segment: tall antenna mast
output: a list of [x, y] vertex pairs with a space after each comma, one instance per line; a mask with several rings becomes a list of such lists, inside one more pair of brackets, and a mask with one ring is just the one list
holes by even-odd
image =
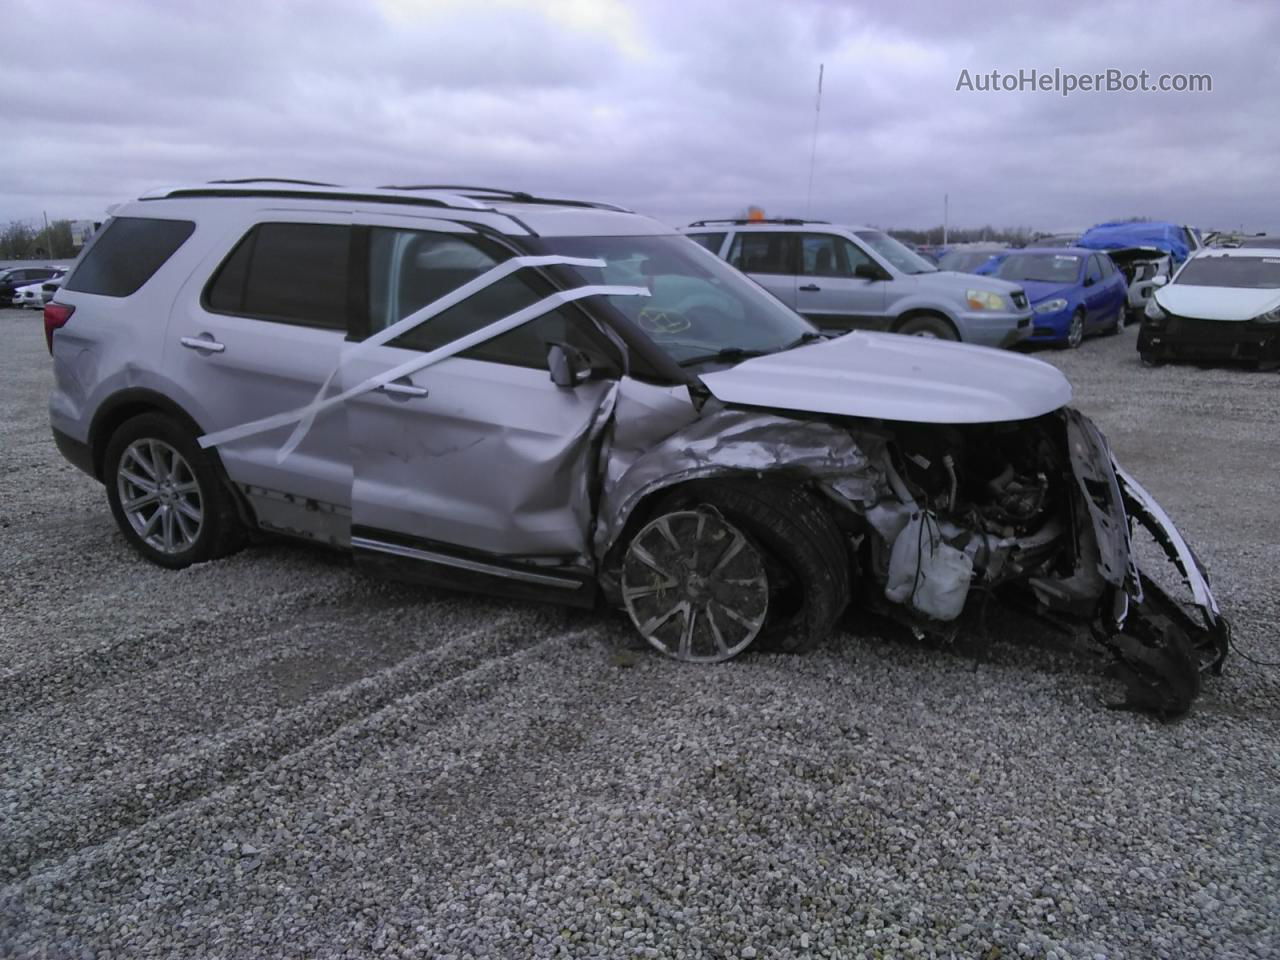
[[824, 65], [820, 63], [818, 78], [814, 125], [812, 143], [811, 156], [805, 212], [806, 218], [810, 211], [816, 155], [822, 94], [822, 85]]

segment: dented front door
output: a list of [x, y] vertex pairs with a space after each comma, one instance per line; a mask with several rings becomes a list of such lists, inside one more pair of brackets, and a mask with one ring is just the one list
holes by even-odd
[[[347, 402], [346, 419], [353, 470], [352, 503], [353, 536], [376, 539], [388, 533], [439, 546], [511, 557], [542, 556], [580, 557], [587, 555], [590, 518], [588, 471], [592, 433], [614, 384], [606, 380], [590, 381], [569, 389], [555, 386], [546, 370], [456, 356]], [[412, 356], [409, 350], [386, 345], [355, 359], [343, 372], [346, 387], [397, 366]]]

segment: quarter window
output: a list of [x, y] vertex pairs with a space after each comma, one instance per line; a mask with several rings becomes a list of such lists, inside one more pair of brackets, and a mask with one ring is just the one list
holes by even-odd
[[347, 330], [351, 228], [345, 225], [305, 223], [265, 223], [257, 225], [244, 237], [218, 270], [206, 293], [206, 305], [213, 311], [243, 315], [266, 320], [343, 331]]
[[67, 290], [113, 297], [128, 297], [141, 288], [194, 232], [195, 225], [192, 221], [128, 217], [117, 217], [96, 237], [65, 285]]
[[700, 245], [714, 253], [718, 254], [723, 244], [726, 234], [725, 232], [714, 233], [688, 234], [689, 238]]

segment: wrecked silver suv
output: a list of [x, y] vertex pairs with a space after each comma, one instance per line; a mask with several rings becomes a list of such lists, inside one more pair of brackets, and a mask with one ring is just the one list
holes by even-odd
[[[622, 607], [651, 646], [681, 661], [723, 661], [755, 645], [799, 652], [825, 639], [850, 604], [890, 614], [920, 633], [947, 634], [990, 597], [1025, 601], [1048, 619], [1086, 624], [1129, 681], [1131, 703], [1169, 715], [1187, 710], [1204, 671], [1221, 668], [1229, 637], [1199, 562], [1161, 508], [1116, 464], [1094, 424], [1068, 406], [1071, 388], [1056, 369], [1024, 356], [952, 343], [857, 332], [832, 340], [710, 252], [655, 221], [613, 207], [480, 188], [418, 187], [357, 190], [302, 182], [236, 181], [159, 192], [122, 207], [93, 240], [44, 316], [57, 378], [50, 407], [55, 439], [67, 458], [103, 482], [118, 526], [137, 551], [163, 566], [181, 567], [231, 552], [253, 527], [348, 548], [359, 563], [400, 578], [577, 605]], [[1144, 527], [1180, 575], [1183, 599], [1137, 566], [1133, 536]]]

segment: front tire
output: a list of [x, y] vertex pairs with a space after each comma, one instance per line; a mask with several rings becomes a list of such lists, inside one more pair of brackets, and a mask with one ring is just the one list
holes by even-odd
[[949, 322], [939, 317], [924, 315], [920, 315], [909, 318], [900, 325], [896, 332], [904, 335], [951, 341], [959, 341], [959, 336]]
[[1067, 349], [1077, 349], [1081, 344], [1084, 338], [1084, 321], [1085, 315], [1083, 310], [1077, 310], [1073, 315], [1064, 341], [1061, 346]]
[[825, 639], [850, 600], [849, 555], [842, 536], [823, 501], [801, 488], [775, 486], [759, 482], [709, 481], [689, 484], [665, 499], [629, 544], [622, 565], [622, 598], [633, 623], [649, 643], [667, 656], [690, 662], [715, 662], [732, 658], [756, 643], [786, 652], [803, 652]]
[[128, 420], [113, 433], [105, 451], [103, 475], [111, 511], [122, 533], [134, 549], [151, 562], [174, 570], [230, 554], [241, 546], [244, 532], [230, 494], [221, 482], [209, 454], [201, 449], [188, 429], [165, 415], [149, 412]]

